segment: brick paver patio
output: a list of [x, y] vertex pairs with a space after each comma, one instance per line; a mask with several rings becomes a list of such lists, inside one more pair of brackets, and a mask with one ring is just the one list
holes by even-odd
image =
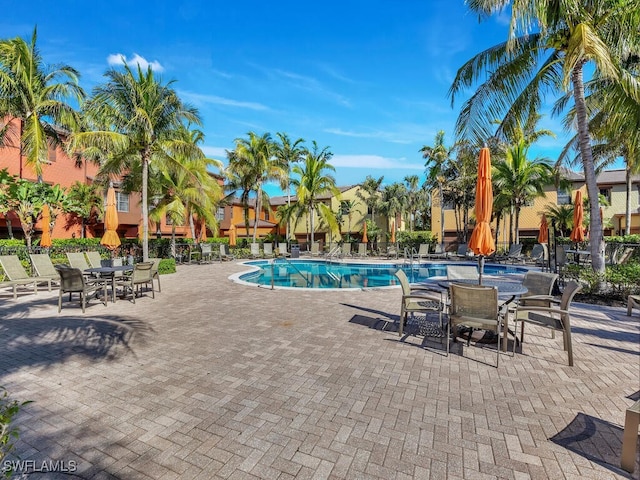
[[464, 346], [464, 357], [455, 345], [447, 358], [438, 342], [415, 337], [399, 343], [396, 332], [380, 330], [385, 320], [398, 319], [400, 289], [337, 292], [278, 290], [248, 287], [230, 282], [228, 276], [247, 267], [231, 263], [179, 267], [178, 273], [162, 277], [162, 293], [139, 299], [135, 305], [123, 299], [106, 307], [93, 300], [83, 316], [77, 303], [65, 305], [61, 315], [56, 314], [57, 292], [22, 295], [16, 302], [3, 292], [0, 297], [0, 381], [16, 399], [33, 401], [19, 415], [20, 436], [16, 453], [36, 466], [59, 460], [61, 466], [78, 465], [75, 474], [31, 475], [27, 478], [144, 479], [323, 479], [463, 479], [630, 478], [618, 468], [625, 409], [640, 395], [640, 316], [626, 317], [624, 309], [575, 304], [574, 339], [575, 368], [568, 367], [560, 335], [551, 340], [549, 332], [531, 328], [522, 353], [502, 356], [499, 370], [490, 365], [496, 360], [493, 347]]

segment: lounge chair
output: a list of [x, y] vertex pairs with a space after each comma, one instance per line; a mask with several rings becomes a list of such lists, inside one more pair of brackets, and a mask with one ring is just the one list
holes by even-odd
[[352, 244], [349, 242], [344, 242], [341, 247], [340, 256], [342, 258], [348, 257], [352, 256]]
[[425, 260], [428, 258], [429, 252], [429, 244], [425, 243], [421, 243], [417, 252], [415, 252], [412, 256], [414, 261], [415, 260], [419, 261]]
[[274, 256], [273, 249], [273, 243], [263, 243], [263, 253], [264, 257], [272, 257]]
[[627, 315], [630, 316], [632, 315], [632, 309], [635, 308], [640, 308], [640, 295], [630, 295], [628, 296], [627, 309]]
[[105, 278], [101, 278], [87, 279], [80, 269], [71, 267], [64, 265], [56, 265], [55, 267], [60, 277], [60, 284], [58, 304], [58, 313], [60, 313], [62, 308], [62, 297], [64, 293], [69, 293], [69, 299], [71, 302], [73, 293], [79, 293], [82, 312], [85, 313], [85, 308], [87, 300], [91, 293], [96, 293], [102, 289], [103, 301], [104, 305], [107, 306], [108, 301], [107, 286], [109, 281]]
[[261, 256], [260, 253], [260, 245], [257, 243], [251, 243], [250, 245], [250, 249], [251, 255], [253, 258], [257, 258]]
[[[503, 341], [507, 339], [506, 324], [503, 323], [503, 319], [499, 312], [498, 303], [498, 292], [497, 287], [461, 285], [453, 283], [450, 287], [450, 301], [448, 331], [448, 339], [453, 328], [454, 333], [454, 342], [457, 338], [458, 326], [463, 325], [472, 329], [480, 329], [494, 332], [499, 336], [502, 331]], [[497, 352], [496, 367], [499, 366], [500, 351], [499, 344], [496, 348]], [[470, 344], [471, 332], [469, 332], [467, 344]], [[449, 353], [449, 341], [447, 341], [447, 356]]]
[[[402, 336], [408, 319], [408, 314], [424, 313], [426, 317], [427, 312], [438, 312], [440, 325], [442, 329], [442, 315], [444, 307], [444, 303], [441, 290], [435, 288], [424, 286], [411, 286], [407, 276], [403, 270], [399, 269], [394, 273], [399, 281], [402, 289], [401, 312], [398, 331], [400, 336]], [[386, 322], [382, 329], [386, 326]]]
[[455, 254], [450, 255], [450, 257], [461, 259], [467, 259], [470, 257], [469, 252], [468, 245], [465, 243], [463, 243], [458, 245], [457, 250]]
[[494, 260], [500, 263], [504, 262], [505, 263], [509, 262], [511, 263], [520, 262], [524, 261], [522, 254], [522, 248], [523, 248], [522, 244], [512, 244], [510, 247], [508, 252], [504, 255], [498, 255], [494, 257]]
[[209, 263], [213, 260], [213, 256], [212, 245], [209, 243], [201, 243], [199, 244], [201, 255], [200, 262], [203, 263]]
[[60, 277], [53, 264], [48, 254], [30, 254], [30, 258], [32, 266], [32, 271], [36, 277], [49, 279], [53, 282], [60, 283]]
[[99, 268], [103, 266], [102, 261], [102, 259], [99, 252], [97, 251], [89, 251], [85, 253], [88, 260], [91, 268]]
[[431, 259], [447, 259], [449, 258], [449, 254], [442, 243], [438, 243], [440, 244], [437, 244], [433, 252], [426, 255], [426, 258]]
[[33, 285], [33, 290], [36, 295], [37, 293], [37, 285], [41, 282], [47, 282], [49, 287], [49, 291], [51, 291], [51, 279], [40, 277], [33, 277], [28, 275], [21, 263], [17, 255], [4, 255], [0, 257], [0, 265], [4, 271], [5, 275], [8, 279], [8, 281], [1, 282], [0, 286], [11, 286], [13, 290], [13, 298], [17, 299], [17, 288], [20, 286], [29, 286]]
[[311, 248], [310, 252], [311, 256], [318, 256], [321, 254], [320, 249], [319, 242], [312, 242], [311, 244]]
[[220, 260], [221, 262], [225, 260], [234, 260], [235, 256], [231, 254], [229, 249], [229, 245], [225, 244], [220, 244]]
[[286, 242], [280, 242], [278, 245], [278, 255], [281, 256], [285, 257], [290, 256], [290, 253], [288, 251]]
[[141, 293], [141, 286], [146, 285], [151, 287], [152, 298], [155, 298], [155, 291], [153, 285], [153, 262], [140, 262], [135, 264], [131, 275], [125, 276], [116, 282], [117, 286], [123, 287], [123, 295], [126, 297], [130, 291], [133, 303], [135, 304], [136, 292]]
[[397, 244], [391, 244], [387, 246], [386, 253], [386, 258], [388, 259], [393, 258], [397, 259], [399, 255]]
[[357, 256], [362, 258], [367, 257], [367, 243], [362, 243], [362, 242], [358, 244], [358, 249]]
[[552, 307], [532, 306], [518, 306], [516, 310], [515, 321], [515, 330], [516, 336], [518, 324], [521, 324], [521, 334], [520, 343], [523, 343], [524, 337], [524, 323], [531, 323], [563, 332], [563, 338], [564, 350], [567, 351], [569, 367], [574, 365], [571, 335], [571, 326], [569, 309], [572, 301], [575, 295], [582, 287], [576, 282], [572, 281], [567, 283], [560, 301], [559, 308]]
[[476, 265], [447, 265], [447, 280], [479, 280], [479, 274]]
[[80, 269], [84, 274], [86, 270], [90, 268], [89, 264], [88, 264], [84, 252], [67, 252], [66, 255], [70, 266], [74, 268]]

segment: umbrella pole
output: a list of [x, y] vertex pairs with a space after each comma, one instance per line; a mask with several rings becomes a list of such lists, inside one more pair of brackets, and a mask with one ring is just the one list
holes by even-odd
[[482, 279], [484, 267], [485, 260], [484, 255], [480, 255], [478, 259], [479, 279], [479, 285], [482, 285]]

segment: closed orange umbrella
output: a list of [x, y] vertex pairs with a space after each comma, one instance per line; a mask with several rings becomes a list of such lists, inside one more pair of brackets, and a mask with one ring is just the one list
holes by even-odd
[[584, 217], [584, 212], [582, 196], [582, 193], [579, 189], [576, 193], [574, 204], [573, 221], [573, 229], [570, 235], [570, 239], [574, 242], [581, 242], [585, 240], [583, 223]]
[[543, 244], [548, 242], [548, 223], [545, 215], [542, 215], [541, 219], [539, 235], [538, 236], [538, 243]]
[[232, 224], [229, 229], [228, 233], [229, 239], [229, 245], [231, 246], [235, 246], [236, 244], [236, 229], [235, 225]]
[[104, 246], [108, 249], [113, 250], [122, 244], [117, 233], [117, 229], [119, 224], [116, 202], [115, 189], [111, 186], [110, 186], [107, 193], [106, 207], [104, 221], [105, 232], [100, 242]]
[[364, 223], [362, 239], [362, 243], [366, 243], [368, 242], [367, 233], [367, 225], [366, 220]]
[[51, 246], [52, 244], [50, 232], [50, 223], [51, 219], [50, 214], [50, 210], [49, 205], [45, 204], [42, 210], [42, 235], [40, 243], [40, 246], [47, 248]]
[[396, 241], [395, 227], [395, 223], [396, 222], [392, 221], [391, 234], [391, 243], [395, 243]]
[[495, 242], [492, 235], [490, 223], [493, 204], [493, 196], [491, 178], [491, 164], [489, 148], [485, 147], [481, 149], [478, 166], [478, 171], [476, 187], [475, 209], [476, 225], [471, 236], [469, 243], [469, 247], [475, 254], [480, 256], [479, 261], [479, 281], [481, 284], [484, 264], [484, 256], [495, 252]]

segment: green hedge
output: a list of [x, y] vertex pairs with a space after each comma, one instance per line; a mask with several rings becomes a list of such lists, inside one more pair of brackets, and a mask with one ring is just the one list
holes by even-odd
[[170, 258], [168, 259], [161, 259], [158, 266], [158, 273], [161, 275], [175, 273], [176, 271], [176, 263], [174, 258]]

